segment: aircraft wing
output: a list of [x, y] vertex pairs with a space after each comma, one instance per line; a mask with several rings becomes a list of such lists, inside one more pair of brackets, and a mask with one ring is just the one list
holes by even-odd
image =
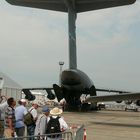
[[23, 88], [24, 91], [24, 89], [31, 90], [52, 90], [54, 88], [50, 87], [40, 87], [36, 88], [37, 87], [33, 88]]
[[48, 88], [41, 87], [37, 88], [26, 88], [22, 89], [22, 92], [26, 95], [25, 98], [31, 101], [31, 100], [35, 100], [35, 96], [32, 94], [31, 90], [45, 90], [47, 93], [48, 94], [47, 97], [48, 98], [52, 100], [55, 99], [55, 96], [52, 91], [54, 89], [52, 88]]
[[130, 100], [136, 100], [140, 99], [140, 93], [125, 93], [125, 94], [111, 95], [97, 96], [91, 96], [86, 98], [85, 102], [94, 102], [92, 103], [96, 102], [100, 102], [111, 101], [115, 101]]
[[9, 3], [13, 5], [23, 6], [28, 7], [44, 9], [53, 10], [55, 11], [68, 12], [67, 4], [65, 3], [69, 3], [73, 5], [73, 7], [77, 13], [82, 12], [94, 10], [107, 8], [119, 6], [132, 4], [137, 0], [5, 0]]
[[97, 88], [96, 91], [107, 92], [112, 92], [121, 94], [126, 93], [131, 93], [133, 92], [120, 90], [109, 89]]
[[63, 93], [61, 87], [60, 88], [57, 84], [53, 84], [53, 87], [45, 87], [31, 88], [25, 88], [21, 90], [23, 91], [26, 96], [27, 94], [27, 99], [29, 95], [33, 93], [30, 92], [33, 90], [45, 90], [47, 93], [48, 94], [47, 97], [48, 98], [51, 100], [55, 99], [56, 96], [58, 101], [59, 101], [64, 98], [63, 95]]

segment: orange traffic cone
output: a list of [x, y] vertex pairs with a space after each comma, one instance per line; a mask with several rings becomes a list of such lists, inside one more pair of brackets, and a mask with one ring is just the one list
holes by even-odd
[[86, 140], [86, 129], [84, 127], [84, 136], [83, 140]]

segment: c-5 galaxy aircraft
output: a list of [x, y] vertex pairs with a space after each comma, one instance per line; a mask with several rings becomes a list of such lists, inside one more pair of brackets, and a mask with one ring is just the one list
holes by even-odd
[[[68, 14], [68, 25], [69, 33], [68, 31], [69, 39], [69, 69], [63, 71], [61, 75], [61, 85], [53, 84], [53, 88], [33, 88], [23, 89], [23, 91], [28, 99], [33, 100], [34, 98], [31, 93], [30, 90], [46, 90], [48, 94], [48, 98], [50, 99], [54, 99], [56, 95], [56, 96], [59, 102], [63, 97], [66, 101], [68, 110], [74, 110], [80, 108], [87, 108], [88, 105], [87, 102], [91, 102], [95, 109], [96, 107], [96, 103], [100, 101], [117, 101], [119, 102], [123, 100], [137, 100], [137, 102], [140, 106], [140, 93], [133, 93], [126, 91], [111, 90], [103, 89], [96, 89], [93, 83], [89, 77], [83, 72], [77, 68], [76, 46], [76, 22], [77, 14], [83, 12], [113, 7], [127, 5], [132, 4], [137, 0], [5, 0], [8, 2], [13, 5], [29, 7], [36, 8], [51, 10], [65, 12], [69, 13]], [[112, 92], [119, 93], [124, 93], [122, 94], [115, 95], [101, 96], [97, 96], [96, 93], [98, 91]], [[90, 95], [90, 97], [87, 97], [84, 103], [81, 103], [80, 98], [81, 94]], [[54, 90], [55, 94], [53, 94], [51, 90]]]

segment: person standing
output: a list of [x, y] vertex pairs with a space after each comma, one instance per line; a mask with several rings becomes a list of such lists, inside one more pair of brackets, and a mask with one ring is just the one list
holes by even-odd
[[25, 125], [23, 121], [24, 119], [24, 113], [28, 111], [27, 110], [25, 106], [26, 106], [26, 99], [21, 99], [20, 101], [19, 99], [19, 103], [18, 101], [19, 105], [20, 106], [16, 107], [15, 112], [16, 121], [15, 128], [16, 133], [18, 137], [23, 136], [24, 136], [25, 129]]
[[3, 100], [4, 97], [6, 100], [6, 101], [0, 104], [0, 138], [3, 138], [4, 136], [4, 115], [6, 110], [8, 106], [7, 100], [7, 97], [3, 96], [1, 96], [3, 102], [4, 98]]
[[50, 112], [50, 115], [52, 116], [48, 117], [47, 122], [46, 134], [51, 134], [50, 136], [48, 135], [47, 140], [60, 140], [62, 136], [60, 134], [56, 135], [51, 135], [54, 133], [59, 133], [63, 132], [68, 129], [68, 125], [67, 124], [61, 115], [63, 111], [57, 107], [53, 108]]
[[42, 109], [42, 114], [39, 115], [37, 120], [36, 123], [35, 131], [35, 135], [41, 135], [45, 134], [46, 131], [47, 119], [49, 115], [50, 110], [49, 109], [47, 106], [44, 106]]
[[8, 106], [5, 112], [5, 127], [4, 134], [6, 138], [9, 138], [14, 137], [15, 127], [15, 121], [16, 123], [15, 118], [15, 109], [14, 108], [16, 104], [16, 102], [12, 96], [11, 98], [10, 98], [7, 100]]
[[[35, 100], [32, 104], [32, 107], [27, 111], [30, 112], [33, 118], [34, 121], [35, 122], [29, 125], [27, 125], [27, 135], [29, 136], [33, 136], [35, 131], [35, 128], [36, 124], [35, 124], [38, 116], [37, 109], [39, 107], [39, 103], [36, 101]], [[34, 138], [29, 138], [29, 140], [34, 140]]]

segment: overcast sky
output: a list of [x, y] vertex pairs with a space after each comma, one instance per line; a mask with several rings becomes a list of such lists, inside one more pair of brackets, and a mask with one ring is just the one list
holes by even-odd
[[[47, 86], [51, 87], [53, 83], [58, 83], [59, 79], [59, 61], [64, 61], [65, 63], [62, 69], [67, 69], [69, 65], [68, 62], [68, 34], [67, 15], [66, 13], [21, 7], [13, 6], [2, 0], [0, 0], [0, 71], [8, 75], [22, 86], [24, 87]], [[86, 73], [93, 81], [96, 87], [119, 89], [123, 90], [140, 91], [140, 1], [137, 0], [135, 4], [127, 6], [94, 11], [78, 14], [77, 21], [77, 60], [78, 68]]]

